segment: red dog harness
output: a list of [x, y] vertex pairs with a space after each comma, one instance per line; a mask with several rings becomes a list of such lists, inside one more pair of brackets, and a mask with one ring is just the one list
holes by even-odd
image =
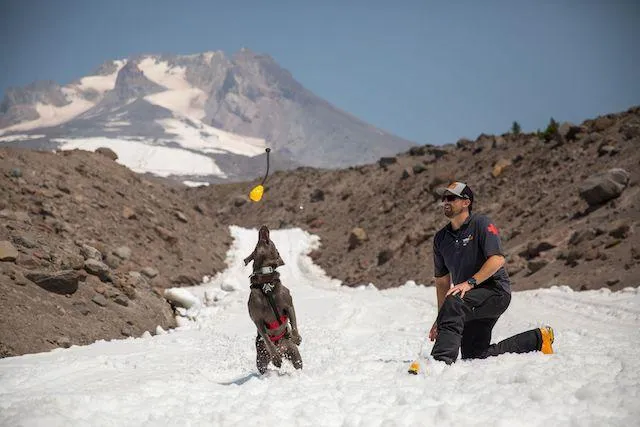
[[[275, 330], [276, 329], [282, 325], [287, 323], [289, 321], [288, 320], [287, 316], [282, 315], [281, 317], [280, 315], [280, 321], [275, 320], [277, 321], [270, 322], [267, 326], [267, 328], [271, 330]], [[281, 334], [272, 336], [273, 335], [269, 335], [270, 340], [275, 343], [276, 342], [280, 340], [285, 334], [287, 332], [287, 328], [285, 328]]]
[[[249, 286], [253, 289], [260, 289], [267, 299], [277, 320], [266, 324], [268, 330], [276, 330], [287, 324], [289, 318], [285, 315], [280, 315], [274, 301], [273, 292], [275, 285], [270, 282], [261, 283], [259, 280], [257, 283], [253, 283]], [[267, 334], [270, 340], [275, 343], [282, 339], [288, 331], [288, 327], [284, 327], [280, 334], [274, 335]], [[251, 275], [252, 283], [254, 280], [256, 275]]]

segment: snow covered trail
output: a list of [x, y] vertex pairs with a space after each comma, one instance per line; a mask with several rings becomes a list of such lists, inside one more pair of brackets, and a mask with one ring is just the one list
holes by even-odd
[[355, 289], [339, 287], [339, 283], [325, 276], [306, 254], [319, 243], [317, 238], [297, 229], [272, 231], [271, 235], [287, 265], [280, 268], [282, 281], [292, 292], [303, 340], [300, 349], [305, 369], [296, 372], [288, 362], [263, 377], [255, 376], [255, 329], [247, 314], [249, 268], [241, 260], [253, 250], [258, 231], [231, 227], [235, 242], [228, 254], [228, 269], [206, 284], [188, 289], [203, 302], [189, 313], [196, 319], [167, 334], [113, 341], [0, 360], [0, 426], [109, 426], [204, 425], [298, 426], [488, 425], [497, 426], [576, 425], [636, 425], [640, 417], [640, 359], [636, 350], [640, 342], [640, 295], [639, 290], [574, 292], [565, 287], [514, 293], [511, 306], [495, 326], [494, 341], [549, 322], [556, 330], [555, 355], [547, 356], [537, 353], [521, 355], [510, 354], [483, 360], [461, 361], [451, 366], [430, 362], [427, 375], [407, 375], [408, 362], [414, 359], [436, 314], [435, 289], [409, 284], [380, 292], [371, 286]]

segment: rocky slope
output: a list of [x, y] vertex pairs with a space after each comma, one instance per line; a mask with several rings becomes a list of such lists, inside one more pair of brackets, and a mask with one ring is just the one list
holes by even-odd
[[213, 274], [223, 268], [226, 249], [230, 241], [227, 227], [202, 207], [185, 205], [184, 187], [173, 187], [170, 181], [159, 182], [136, 174], [103, 155], [79, 150], [55, 153], [16, 149], [0, 149], [0, 300], [0, 356], [45, 350], [61, 345], [90, 343], [98, 339], [141, 335], [145, 330], [154, 333], [157, 325], [169, 329], [175, 322], [171, 308], [161, 295], [165, 287], [199, 283], [204, 274]]
[[[508, 257], [508, 268], [516, 290], [566, 284], [575, 289], [609, 288], [613, 290], [640, 284], [640, 245], [633, 236], [640, 218], [640, 196], [639, 179], [640, 109], [634, 108], [626, 112], [588, 120], [579, 126], [564, 124], [547, 140], [534, 134], [492, 136], [483, 134], [476, 141], [461, 140], [454, 146], [418, 147], [403, 155], [382, 159], [376, 164], [336, 171], [317, 170], [302, 168], [290, 173], [277, 173], [270, 178], [264, 202], [234, 205], [227, 203], [217, 212], [221, 220], [255, 228], [264, 222], [271, 227], [302, 227], [320, 236], [323, 246], [313, 257], [332, 276], [340, 278], [348, 285], [372, 283], [379, 287], [397, 286], [410, 279], [429, 284], [432, 280], [432, 236], [447, 223], [433, 189], [455, 179], [467, 182], [476, 193], [475, 211], [490, 215], [499, 227]], [[211, 206], [221, 199], [238, 195], [249, 186], [230, 185], [188, 191], [193, 200], [207, 201]]]
[[114, 162], [109, 150], [52, 153], [0, 147], [0, 355], [4, 356], [48, 350], [55, 347], [89, 343], [97, 339], [120, 338], [174, 325], [171, 308], [161, 296], [166, 287], [192, 284], [223, 269], [225, 253], [231, 241], [228, 226], [234, 224], [255, 228], [264, 223], [273, 228], [300, 227], [320, 236], [323, 246], [311, 256], [331, 275], [352, 286], [371, 282], [382, 288], [399, 285], [410, 279], [428, 285], [432, 279], [432, 236], [446, 223], [433, 189], [454, 179], [467, 181], [476, 193], [475, 210], [489, 214], [499, 227], [508, 256], [508, 268], [516, 290], [566, 284], [574, 289], [619, 288], [640, 285], [640, 246], [634, 241], [639, 219], [640, 107], [601, 117], [574, 126], [564, 124], [546, 139], [536, 135], [482, 135], [475, 141], [462, 140], [453, 146], [418, 146], [401, 155], [380, 159], [377, 163], [340, 170], [301, 168], [271, 175], [263, 202], [253, 203], [246, 197], [254, 182], [187, 188], [168, 181], [139, 175]]

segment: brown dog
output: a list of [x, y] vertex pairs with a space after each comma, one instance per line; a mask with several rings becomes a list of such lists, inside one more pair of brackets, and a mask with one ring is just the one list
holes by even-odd
[[[257, 327], [258, 335], [256, 339], [256, 362], [258, 370], [261, 374], [265, 372], [270, 361], [277, 367], [281, 366], [283, 356], [290, 360], [296, 369], [302, 369], [302, 361], [297, 346], [302, 342], [298, 331], [296, 316], [290, 292], [281, 282], [276, 268], [284, 264], [274, 244], [269, 237], [269, 230], [266, 226], [262, 226], [259, 231], [259, 239], [253, 253], [243, 260], [246, 266], [253, 259], [253, 273], [250, 277], [251, 281], [251, 290], [248, 302], [248, 308], [250, 317]], [[289, 321], [291, 326], [289, 330]]]

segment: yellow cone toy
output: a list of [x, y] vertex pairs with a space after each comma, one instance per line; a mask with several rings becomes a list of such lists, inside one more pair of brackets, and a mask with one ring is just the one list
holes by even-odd
[[263, 195], [264, 191], [264, 187], [260, 184], [252, 189], [249, 195], [250, 199], [255, 202], [256, 202], [260, 201]]
[[[416, 359], [411, 363], [408, 369], [408, 374], [418, 375], [421, 370], [421, 366], [420, 361], [421, 359], [426, 366], [426, 361], [423, 355], [424, 351], [425, 341], [423, 341], [421, 345], [420, 350], [418, 354]], [[427, 368], [425, 365], [423, 373], [426, 373]]]
[[253, 188], [249, 193], [249, 197], [253, 202], [257, 202], [261, 200], [263, 196], [264, 192], [264, 185], [268, 176], [269, 170], [269, 158], [270, 148], [266, 148], [265, 150], [267, 154], [267, 167], [265, 175], [261, 183]]
[[409, 373], [415, 375], [416, 375], [419, 373], [420, 369], [420, 365], [418, 361], [417, 360], [413, 362], [412, 362], [408, 370]]

